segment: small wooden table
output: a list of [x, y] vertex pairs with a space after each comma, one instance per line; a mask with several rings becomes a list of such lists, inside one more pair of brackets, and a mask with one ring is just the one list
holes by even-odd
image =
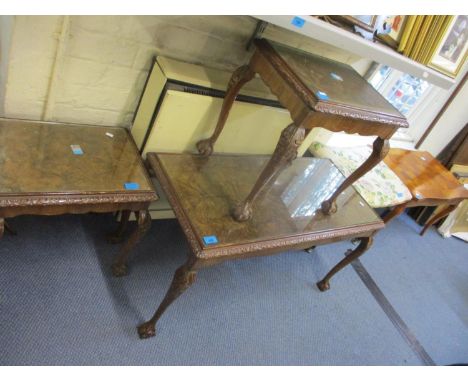
[[234, 219], [241, 221], [250, 219], [252, 215], [252, 205], [262, 189], [271, 185], [278, 173], [297, 156], [297, 150], [308, 132], [315, 127], [322, 127], [335, 132], [357, 133], [368, 136], [376, 136], [371, 156], [336, 189], [335, 193], [323, 202], [322, 209], [323, 213], [333, 213], [336, 209], [335, 201], [339, 194], [372, 168], [384, 158], [388, 150], [388, 140], [399, 127], [409, 127], [406, 119], [365, 80], [351, 66], [265, 40], [255, 40], [256, 49], [249, 63], [237, 69], [233, 74], [230, 80], [216, 127], [212, 136], [197, 143], [198, 152], [206, 156], [212, 154], [214, 144], [222, 131], [233, 103], [242, 86], [258, 74], [284, 107], [288, 109], [294, 122], [283, 130], [280, 139], [272, 156], [243, 202], [235, 206], [231, 212]]
[[248, 221], [239, 224], [229, 216], [229, 207], [245, 194], [255, 183], [258, 173], [268, 161], [267, 156], [249, 156], [215, 155], [208, 157], [185, 154], [165, 154], [147, 153], [148, 164], [154, 171], [164, 190], [187, 239], [191, 250], [188, 260], [175, 273], [171, 286], [153, 317], [137, 329], [141, 338], [155, 336], [155, 325], [168, 306], [194, 282], [198, 270], [227, 260], [266, 255], [293, 249], [303, 249], [322, 244], [343, 240], [357, 238], [360, 243], [351, 253], [337, 264], [317, 285], [323, 291], [329, 288], [329, 280], [337, 272], [362, 254], [370, 247], [374, 233], [385, 226], [383, 222], [352, 187], [340, 193], [337, 202], [340, 208], [334, 215], [324, 215], [320, 210], [321, 202], [329, 197], [343, 180], [343, 176], [329, 160], [310, 158], [299, 158], [282, 172], [268, 190], [264, 190], [258, 197], [256, 214]]
[[459, 203], [468, 198], [468, 191], [455, 177], [455, 176], [427, 151], [415, 151], [400, 149], [391, 149], [384, 161], [401, 180], [411, 192], [412, 196], [411, 200], [395, 207], [383, 218], [386, 223], [402, 213], [408, 207], [431, 206], [446, 206], [425, 223], [420, 235], [423, 235], [429, 227], [445, 217], [458, 206]]
[[107, 212], [122, 211], [122, 219], [118, 230], [109, 237], [112, 242], [121, 242], [130, 213], [134, 211], [137, 217], [138, 226], [122, 247], [113, 266], [113, 275], [120, 276], [126, 273], [126, 261], [130, 250], [150, 227], [151, 219], [147, 210], [151, 201], [157, 200], [157, 196], [148, 177], [135, 143], [126, 129], [119, 128], [79, 125], [0, 119], [0, 239], [4, 233], [5, 219], [25, 214], [38, 215], [56, 215], [68, 213]]

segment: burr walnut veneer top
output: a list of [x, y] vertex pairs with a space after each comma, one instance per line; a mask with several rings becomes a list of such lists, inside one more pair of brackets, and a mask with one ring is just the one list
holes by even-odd
[[[256, 40], [257, 47], [281, 68], [280, 61], [284, 62], [292, 71], [282, 71], [282, 75], [290, 81], [295, 75], [304, 89], [304, 95], [310, 99], [311, 107], [325, 111], [338, 108], [334, 113], [342, 108], [351, 114], [355, 114], [354, 118], [361, 119], [360, 115], [375, 116], [390, 123], [394, 123], [402, 127], [407, 127], [408, 125], [405, 117], [366, 81], [354, 68], [349, 65], [270, 41], [264, 40]], [[305, 94], [310, 93], [310, 98]]]
[[[126, 129], [106, 127], [62, 124], [0, 119], [0, 197], [7, 194], [66, 193], [114, 193], [125, 192], [148, 194], [148, 200], [155, 200], [155, 195], [134, 142]], [[78, 155], [73, 153], [71, 145], [78, 145], [84, 154]]]
[[359, 233], [368, 233], [383, 227], [383, 222], [351, 186], [337, 199], [338, 211], [328, 217], [320, 212], [321, 203], [328, 198], [343, 180], [343, 176], [328, 159], [298, 158], [280, 174], [271, 188], [260, 194], [256, 202], [256, 212], [251, 220], [244, 222], [237, 222], [230, 217], [229, 209], [247, 195], [263, 167], [269, 159], [265, 156], [213, 155], [207, 158], [198, 155], [149, 153], [147, 159], [161, 183], [195, 253], [201, 256], [219, 256], [257, 249], [268, 248], [270, 243], [282, 248], [305, 245], [316, 240], [343, 239], [347, 236], [359, 236]]

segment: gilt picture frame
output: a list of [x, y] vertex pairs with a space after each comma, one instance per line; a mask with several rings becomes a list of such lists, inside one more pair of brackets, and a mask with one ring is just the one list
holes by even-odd
[[350, 26], [360, 28], [368, 32], [373, 33], [375, 29], [377, 23], [378, 17], [377, 15], [331, 15], [330, 18], [337, 21]]
[[403, 15], [386, 15], [382, 17], [382, 30], [388, 30], [388, 33], [378, 33], [377, 36], [378, 38], [389, 46], [395, 49], [397, 48], [403, 33], [405, 25], [407, 20], [407, 16]]
[[455, 78], [463, 66], [467, 59], [468, 41], [468, 15], [457, 15], [452, 17], [441, 37], [428, 63], [428, 66], [453, 78]]

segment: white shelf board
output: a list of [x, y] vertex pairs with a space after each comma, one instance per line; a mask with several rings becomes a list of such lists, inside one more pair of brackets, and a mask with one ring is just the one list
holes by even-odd
[[389, 66], [403, 72], [423, 79], [444, 89], [448, 89], [455, 84], [455, 80], [447, 76], [410, 59], [398, 53], [392, 49], [382, 44], [378, 44], [363, 38], [331, 24], [310, 16], [297, 16], [305, 21], [303, 25], [298, 27], [291, 22], [295, 16], [269, 15], [254, 16], [254, 17], [272, 24], [329, 44], [360, 56]]

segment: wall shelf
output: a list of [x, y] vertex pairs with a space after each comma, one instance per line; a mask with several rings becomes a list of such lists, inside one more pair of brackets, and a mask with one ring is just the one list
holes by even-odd
[[423, 79], [444, 89], [448, 89], [455, 84], [455, 80], [426, 66], [412, 60], [398, 53], [392, 49], [382, 44], [375, 43], [326, 22], [310, 16], [297, 16], [305, 22], [300, 21], [293, 24], [294, 16], [271, 15], [263, 16], [254, 16], [254, 17], [272, 24], [329, 44], [342, 49], [391, 67], [398, 70]]

